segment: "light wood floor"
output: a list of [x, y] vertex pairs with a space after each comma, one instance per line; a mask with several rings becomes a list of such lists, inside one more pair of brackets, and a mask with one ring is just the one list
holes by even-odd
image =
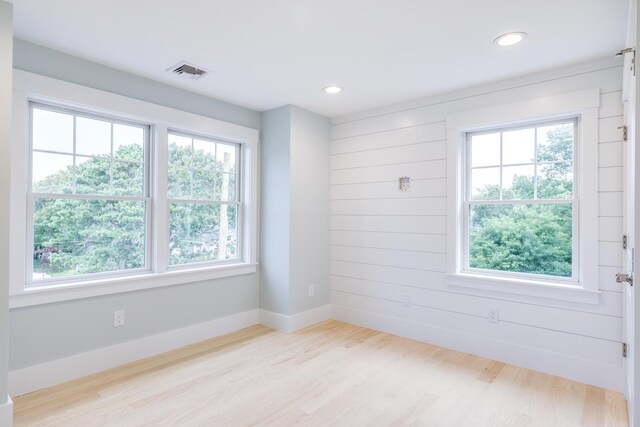
[[626, 403], [620, 394], [540, 373], [334, 321], [329, 321], [290, 335], [257, 326], [17, 398], [14, 402], [16, 426], [167, 426], [316, 425], [373, 426], [398, 425], [475, 427], [488, 426], [626, 426]]

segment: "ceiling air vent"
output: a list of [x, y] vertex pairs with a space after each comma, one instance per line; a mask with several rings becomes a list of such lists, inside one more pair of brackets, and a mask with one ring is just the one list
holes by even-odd
[[193, 80], [197, 80], [202, 78], [206, 76], [209, 72], [204, 69], [190, 64], [184, 61], [179, 63], [166, 70], [184, 78], [188, 78]]

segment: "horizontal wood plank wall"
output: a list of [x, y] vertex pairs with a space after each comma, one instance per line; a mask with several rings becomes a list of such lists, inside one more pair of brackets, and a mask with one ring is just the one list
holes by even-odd
[[[622, 335], [622, 293], [613, 276], [622, 266], [623, 142], [620, 127], [623, 119], [621, 83], [622, 67], [618, 62], [602, 61], [596, 64], [553, 72], [497, 87], [479, 88], [463, 93], [420, 101], [334, 120], [332, 125], [331, 160], [331, 300], [336, 318], [495, 358], [621, 391], [623, 382]], [[591, 88], [601, 89], [601, 105], [599, 113], [599, 274], [600, 304], [592, 305], [448, 287], [443, 282], [446, 266], [446, 114]], [[411, 192], [397, 192], [397, 178], [406, 175], [411, 177]], [[489, 307], [499, 308], [500, 323], [491, 325], [486, 319]], [[479, 342], [504, 344], [502, 350], [471, 343]], [[471, 337], [462, 342], [454, 337]], [[412, 304], [404, 303], [408, 296]]]

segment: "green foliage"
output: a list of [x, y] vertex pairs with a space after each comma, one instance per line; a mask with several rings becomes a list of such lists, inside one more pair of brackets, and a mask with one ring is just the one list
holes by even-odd
[[52, 253], [43, 265], [41, 256], [39, 267], [41, 271], [62, 275], [111, 271], [144, 267], [144, 257], [145, 239], [144, 234], [145, 210], [143, 202], [63, 199], [40, 199], [35, 202], [34, 229], [36, 249], [55, 248], [57, 252]]
[[[472, 268], [568, 277], [572, 275], [572, 208], [570, 204], [505, 204], [503, 205], [472, 205], [470, 215], [469, 261]], [[573, 189], [571, 172], [572, 146], [572, 126], [557, 126], [547, 130], [547, 144], [538, 144], [538, 162], [556, 162], [539, 165], [538, 186], [538, 199], [571, 198]], [[510, 188], [503, 191], [503, 200], [530, 200], [534, 198], [534, 183], [530, 177], [516, 176]], [[499, 187], [494, 185], [487, 185], [476, 199], [493, 200], [498, 199]]]
[[[145, 231], [146, 217], [145, 202], [136, 201], [89, 200], [42, 198], [34, 201], [34, 271], [53, 276], [81, 274], [143, 268], [145, 263]], [[112, 159], [107, 156], [88, 158], [77, 157], [76, 175], [76, 194], [89, 194], [139, 197], [143, 195], [144, 167], [140, 161], [143, 157], [142, 147], [138, 144], [120, 146]], [[220, 205], [175, 203], [171, 207], [170, 240], [171, 264], [179, 264], [220, 258], [217, 252], [221, 209]], [[222, 193], [224, 167], [211, 155], [199, 150], [192, 156], [191, 150], [172, 144], [169, 151], [172, 196], [197, 199], [210, 199]], [[73, 194], [73, 168], [69, 167], [32, 184], [35, 193]], [[236, 207], [231, 205], [221, 208], [227, 212], [228, 241], [223, 259], [236, 256]], [[234, 179], [227, 188], [236, 184]]]
[[[237, 252], [235, 236], [236, 222], [236, 206], [213, 205], [189, 203], [173, 203], [170, 208], [170, 240], [169, 245], [171, 266], [194, 262], [199, 262], [220, 259], [234, 258]], [[228, 228], [234, 234], [228, 235], [228, 245], [224, 254], [219, 252], [218, 237], [220, 230], [221, 211], [227, 211]]]
[[470, 267], [504, 271], [570, 277], [572, 273], [571, 205], [506, 205], [504, 206], [493, 206], [482, 213], [483, 217], [472, 212], [474, 218], [470, 236]]

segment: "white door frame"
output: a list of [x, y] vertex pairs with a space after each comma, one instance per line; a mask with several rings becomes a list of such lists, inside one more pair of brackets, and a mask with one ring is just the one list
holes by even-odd
[[[632, 61], [635, 57], [634, 53], [625, 54], [623, 81], [624, 122], [628, 130], [628, 137], [625, 143], [624, 156], [624, 181], [625, 185], [624, 200], [624, 232], [628, 237], [627, 248], [624, 252], [623, 269], [620, 273], [633, 273], [639, 260], [636, 249], [640, 250], [640, 224], [638, 213], [640, 209], [640, 175], [639, 171], [640, 163], [640, 131], [638, 127], [640, 123], [640, 90], [638, 90], [638, 81], [640, 70], [634, 70]], [[632, 287], [627, 283], [622, 283], [624, 304], [624, 340], [627, 345], [627, 357], [625, 361], [625, 380], [626, 384], [625, 395], [627, 400], [629, 416], [629, 425], [633, 427], [640, 427], [640, 373], [638, 344], [640, 346], [640, 327], [636, 321], [640, 316], [640, 292], [636, 292], [636, 288], [640, 285], [640, 279]], [[637, 26], [639, 21], [638, 16], [637, 0], [630, 0], [626, 47], [634, 48], [639, 45]]]

